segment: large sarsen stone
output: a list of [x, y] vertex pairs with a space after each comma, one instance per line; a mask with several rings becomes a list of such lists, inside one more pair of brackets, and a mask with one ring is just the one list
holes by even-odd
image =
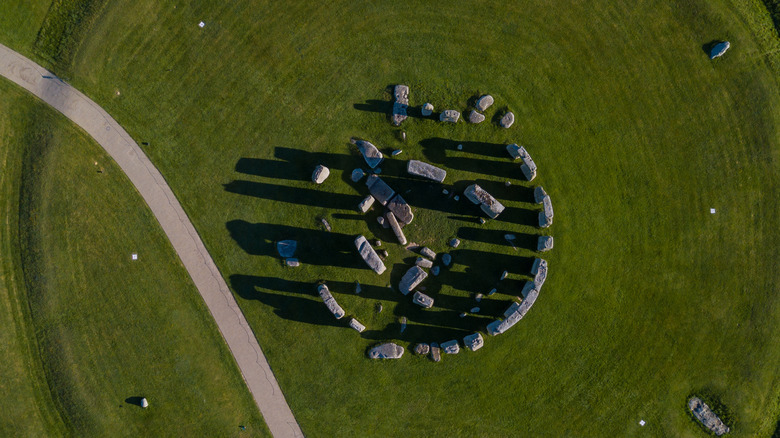
[[404, 348], [396, 344], [392, 343], [386, 343], [377, 346], [371, 349], [369, 353], [369, 357], [373, 359], [397, 359], [401, 357], [404, 353]]
[[356, 145], [363, 156], [366, 162], [370, 168], [374, 168], [381, 163], [383, 159], [383, 155], [373, 144], [369, 142], [364, 140], [359, 140], [352, 137], [351, 143]]
[[428, 275], [423, 269], [418, 266], [413, 266], [405, 273], [401, 280], [399, 285], [399, 289], [402, 294], [406, 295], [419, 285], [422, 281], [426, 279]]
[[355, 244], [361, 256], [369, 267], [378, 274], [382, 274], [386, 269], [386, 268], [382, 261], [364, 236], [360, 235], [355, 240]]
[[421, 161], [415, 160], [410, 160], [407, 166], [407, 170], [409, 174], [429, 179], [440, 183], [443, 182], [446, 176], [446, 170], [437, 167]]

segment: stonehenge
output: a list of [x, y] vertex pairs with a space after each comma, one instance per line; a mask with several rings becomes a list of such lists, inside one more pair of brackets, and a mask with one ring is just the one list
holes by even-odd
[[368, 166], [373, 169], [383, 161], [384, 157], [382, 153], [371, 143], [367, 141], [353, 138], [349, 140], [351, 143], [356, 145], [363, 156]]
[[470, 112], [469, 117], [469, 122], [473, 124], [476, 124], [480, 123], [485, 120], [485, 116], [475, 110], [474, 110]]
[[540, 258], [536, 258], [532, 266], [531, 273], [534, 277], [534, 283], [540, 288], [546, 279], [548, 270], [548, 264], [546, 260]]
[[730, 431], [729, 427], [725, 425], [721, 419], [715, 414], [707, 404], [697, 397], [692, 397], [688, 402], [688, 407], [696, 418], [699, 421], [708, 429], [712, 431], [715, 435], [720, 436]]
[[412, 175], [429, 179], [441, 183], [443, 182], [446, 176], [446, 172], [445, 170], [424, 162], [416, 160], [409, 160], [407, 167], [407, 172]]
[[394, 94], [395, 100], [393, 104], [392, 117], [392, 121], [393, 125], [398, 126], [407, 118], [408, 97], [409, 93], [409, 87], [405, 85], [396, 85], [394, 88]]
[[426, 279], [428, 275], [423, 269], [418, 266], [413, 266], [405, 273], [401, 280], [399, 284], [399, 290], [403, 295], [407, 295], [424, 280]]
[[399, 359], [404, 353], [404, 348], [394, 343], [386, 343], [377, 346], [371, 349], [368, 356], [372, 359]]
[[356, 247], [359, 253], [368, 266], [378, 274], [382, 274], [386, 269], [384, 264], [375, 251], [364, 236], [360, 235], [355, 240]]
[[467, 198], [475, 204], [480, 205], [481, 209], [491, 218], [496, 218], [505, 208], [502, 204], [477, 184], [472, 184], [465, 189], [464, 194]]
[[433, 306], [434, 302], [433, 298], [417, 290], [413, 296], [413, 302], [419, 305], [424, 308], [430, 308]]
[[320, 284], [318, 287], [318, 292], [320, 296], [323, 300], [325, 304], [328, 309], [337, 319], [341, 319], [345, 314], [344, 310], [339, 306], [335, 299], [330, 292], [326, 284]]

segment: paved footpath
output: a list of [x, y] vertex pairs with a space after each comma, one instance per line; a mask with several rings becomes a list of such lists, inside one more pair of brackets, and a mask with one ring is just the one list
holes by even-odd
[[56, 109], [82, 128], [102, 146], [128, 176], [156, 217], [195, 284], [229, 347], [252, 395], [274, 437], [303, 437], [302, 432], [293, 415], [257, 341], [243, 314], [192, 224], [163, 177], [137, 144], [117, 122], [96, 103], [37, 64], [0, 43], [0, 75], [16, 83]]

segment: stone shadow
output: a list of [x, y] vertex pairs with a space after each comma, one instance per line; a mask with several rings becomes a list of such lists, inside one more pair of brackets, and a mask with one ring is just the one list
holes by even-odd
[[513, 247], [509, 241], [505, 239], [505, 234], [512, 234], [517, 237], [513, 241], [515, 247], [536, 251], [539, 235], [514, 232], [503, 230], [490, 230], [482, 228], [472, 227], [460, 227], [457, 232], [457, 237], [461, 239], [481, 242], [496, 245]]
[[233, 193], [281, 202], [333, 209], [354, 210], [362, 199], [360, 196], [327, 192], [313, 188], [300, 188], [254, 181], [240, 180], [236, 180], [223, 185], [225, 191]]

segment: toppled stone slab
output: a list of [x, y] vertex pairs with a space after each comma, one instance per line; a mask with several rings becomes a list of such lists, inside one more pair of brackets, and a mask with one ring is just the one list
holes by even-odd
[[377, 346], [371, 349], [369, 353], [369, 357], [373, 359], [397, 359], [401, 357], [404, 353], [404, 348], [394, 343], [386, 343]]
[[286, 258], [293, 257], [297, 249], [297, 241], [293, 240], [283, 240], [278, 242], [277, 243], [277, 251], [281, 257]]
[[469, 122], [473, 124], [477, 124], [482, 122], [485, 120], [485, 116], [482, 114], [474, 110], [472, 110], [469, 115]]
[[714, 45], [710, 52], [710, 59], [714, 59], [723, 55], [730, 47], [730, 42], [726, 41]]
[[553, 236], [539, 236], [538, 241], [537, 247], [537, 251], [541, 252], [545, 252], [553, 249]]
[[432, 268], [433, 264], [433, 262], [427, 259], [420, 257], [418, 257], [415, 263], [415, 265], [420, 267], [423, 268], [428, 269]]
[[374, 196], [368, 195], [367, 197], [362, 200], [358, 206], [358, 210], [362, 213], [366, 213], [373, 205], [375, 201], [375, 200]]
[[365, 330], [365, 326], [358, 321], [354, 318], [352, 318], [349, 323], [349, 326], [358, 332], [361, 333]]
[[446, 176], [446, 170], [437, 167], [421, 161], [415, 160], [409, 160], [407, 167], [407, 171], [409, 174], [429, 179], [441, 183], [443, 182]]
[[320, 184], [324, 182], [328, 177], [330, 173], [329, 169], [322, 165], [318, 165], [314, 170], [312, 174], [312, 181], [316, 183], [316, 184]]
[[355, 244], [358, 251], [368, 266], [378, 274], [382, 274], [386, 269], [386, 268], [382, 261], [364, 236], [360, 235], [355, 240]]
[[423, 269], [418, 266], [413, 266], [405, 273], [401, 280], [399, 284], [399, 290], [403, 295], [407, 295], [424, 280], [426, 279], [428, 275]]
[[465, 347], [473, 351], [480, 349], [484, 344], [484, 340], [480, 333], [474, 333], [474, 334], [463, 337]]
[[422, 106], [421, 111], [422, 115], [426, 117], [430, 116], [433, 112], [434, 110], [434, 106], [430, 103], [426, 103]]
[[393, 125], [398, 126], [407, 118], [408, 97], [409, 93], [409, 87], [405, 85], [396, 85], [394, 88], [394, 93], [395, 101], [393, 104], [392, 121]]
[[361, 180], [365, 175], [365, 173], [362, 169], [358, 168], [357, 168], [352, 171], [351, 175], [351, 179], [353, 182], [357, 182]]
[[430, 355], [431, 359], [435, 362], [439, 362], [441, 359], [441, 353], [440, 348], [438, 344], [434, 342], [430, 344]]
[[729, 432], [729, 427], [725, 425], [722, 421], [711, 409], [707, 404], [697, 397], [692, 397], [688, 402], [688, 407], [696, 418], [707, 428], [718, 436], [721, 436]]
[[452, 341], [443, 342], [441, 345], [442, 350], [447, 354], [458, 354], [460, 350], [460, 348], [457, 340], [450, 340]]
[[513, 326], [523, 318], [527, 312], [533, 305], [538, 297], [539, 291], [534, 288], [518, 307], [507, 316], [505, 320], [496, 320], [487, 325], [487, 329], [490, 334], [494, 336], [503, 333]]
[[452, 261], [452, 258], [450, 254], [448, 253], [446, 253], [442, 255], [441, 260], [444, 265], [445, 266], [449, 266]]
[[464, 194], [467, 198], [475, 204], [480, 205], [482, 210], [491, 218], [495, 218], [503, 211], [505, 207], [486, 191], [477, 184], [472, 184], [465, 189]]
[[351, 143], [356, 145], [363, 156], [368, 166], [373, 169], [383, 161], [384, 157], [382, 153], [371, 143], [367, 141], [358, 139], [352, 138]]
[[325, 284], [318, 285], [318, 292], [320, 296], [323, 300], [325, 304], [328, 309], [337, 319], [341, 319], [345, 314], [344, 310], [339, 306], [335, 299], [330, 292], [328, 288]]
[[395, 191], [380, 178], [376, 175], [370, 175], [365, 182], [371, 195], [382, 205], [386, 205], [395, 194]]
[[406, 245], [407, 240], [395, 216], [391, 211], [387, 211], [385, 214], [386, 221], [389, 225], [401, 245]]
[[395, 216], [398, 221], [399, 222], [405, 225], [407, 225], [411, 223], [414, 217], [411, 208], [405, 200], [399, 193], [387, 202], [386, 206]]
[[494, 103], [494, 98], [490, 95], [483, 95], [477, 100], [476, 105], [477, 110], [484, 112], [484, 111]]
[[455, 110], [444, 110], [440, 115], [440, 121], [443, 122], [457, 123], [460, 117], [460, 112], [459, 112]]
[[419, 305], [424, 308], [430, 308], [433, 306], [434, 302], [433, 298], [417, 290], [413, 296], [413, 302]]
[[421, 255], [430, 259], [433, 260], [435, 259], [437, 255], [434, 251], [427, 247], [423, 247], [419, 250]]
[[286, 258], [285, 261], [285, 265], [289, 267], [299, 267], [300, 265], [300, 261], [296, 258]]
[[415, 345], [414, 349], [414, 353], [418, 355], [425, 355], [429, 353], [430, 351], [430, 347], [428, 344], [424, 343], [419, 343]]
[[534, 190], [534, 197], [535, 203], [539, 204], [543, 203], [544, 199], [544, 198], [548, 196], [546, 192], [541, 186], [537, 186]]
[[500, 126], [504, 128], [508, 128], [511, 127], [515, 120], [514, 114], [512, 112], [508, 112], [501, 118], [500, 122]]
[[449, 246], [453, 248], [457, 248], [460, 244], [460, 240], [456, 238], [454, 238], [449, 241]]
[[548, 218], [553, 218], [554, 214], [551, 202], [551, 198], [549, 196], [545, 196], [542, 203], [543, 205], [543, 209], [545, 216], [550, 217]]
[[538, 168], [525, 148], [516, 144], [511, 144], [507, 146], [507, 152], [515, 159], [520, 159], [524, 162], [521, 166], [521, 170], [526, 178], [530, 181], [534, 179]]

